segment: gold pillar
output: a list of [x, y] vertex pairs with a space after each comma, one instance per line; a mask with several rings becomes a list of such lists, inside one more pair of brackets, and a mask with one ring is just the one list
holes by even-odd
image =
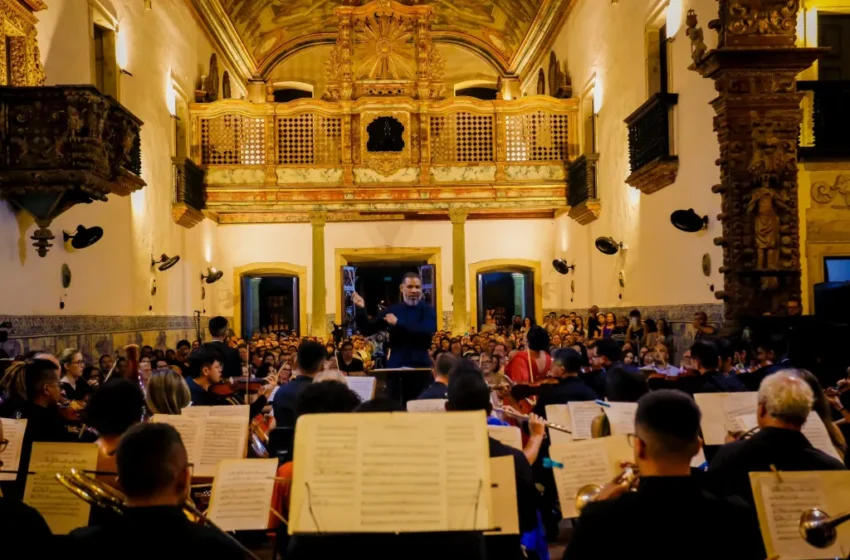
[[465, 225], [468, 213], [466, 209], [456, 208], [449, 211], [449, 215], [452, 225], [452, 247], [453, 287], [452, 291], [453, 301], [453, 333], [458, 336], [468, 331], [469, 322], [467, 312], [467, 270], [465, 244]]
[[324, 212], [317, 212], [309, 214], [312, 227], [312, 305], [312, 326], [311, 335], [317, 337], [324, 338], [327, 333], [326, 300], [325, 273], [325, 226], [328, 215]]

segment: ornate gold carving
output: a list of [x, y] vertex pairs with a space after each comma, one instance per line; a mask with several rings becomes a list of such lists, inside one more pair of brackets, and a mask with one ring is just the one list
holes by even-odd
[[204, 214], [200, 211], [184, 203], [172, 203], [172, 219], [176, 224], [189, 229], [193, 227], [204, 220]]
[[566, 99], [572, 97], [572, 91], [571, 80], [567, 71], [565, 61], [563, 70], [561, 70], [561, 66], [556, 56], [554, 51], [550, 51], [550, 56], [548, 72], [549, 88], [549, 95], [553, 97]]
[[756, 45], [770, 47], [794, 47], [796, 36], [797, 15], [799, 8], [799, 0], [719, 0], [720, 19], [711, 21], [708, 27], [719, 32], [718, 47]]
[[[411, 164], [411, 124], [410, 113], [403, 111], [392, 110], [379, 112], [367, 111], [360, 114], [360, 157], [362, 163], [382, 175], [388, 176]], [[401, 152], [369, 152], [367, 148], [369, 140], [368, 126], [377, 119], [383, 117], [392, 117], [403, 125], [402, 140], [404, 144]]]
[[328, 220], [328, 213], [322, 210], [312, 212], [308, 215], [310, 223], [314, 227], [324, 227]]
[[470, 211], [466, 208], [462, 208], [454, 207], [449, 210], [448, 215], [451, 223], [456, 225], [463, 224], [467, 221], [467, 218]]
[[844, 175], [837, 175], [833, 186], [821, 181], [812, 184], [811, 191], [811, 196], [813, 200], [819, 204], [828, 204], [840, 195], [844, 197], [844, 205], [850, 208], [850, 176]]
[[698, 20], [696, 12], [692, 9], [687, 12], [686, 23], [687, 27], [686, 32], [686, 36], [690, 38], [691, 43], [690, 48], [692, 61], [694, 65], [699, 65], [702, 61], [707, 51], [707, 47], [704, 41], [704, 32], [702, 28], [698, 26]]
[[586, 225], [596, 220], [601, 213], [601, 201], [594, 199], [589, 199], [571, 208], [569, 212], [569, 217], [575, 220], [582, 225]]
[[651, 194], [674, 183], [676, 179], [679, 166], [679, 158], [674, 156], [669, 159], [663, 160], [657, 159], [634, 172], [626, 179], [626, 183], [646, 194]]

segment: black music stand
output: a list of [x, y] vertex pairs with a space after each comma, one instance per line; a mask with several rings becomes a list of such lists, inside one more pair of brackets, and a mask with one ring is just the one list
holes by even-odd
[[370, 375], [375, 376], [377, 379], [385, 382], [385, 392], [388, 397], [398, 401], [401, 405], [406, 407], [407, 402], [411, 400], [415, 400], [422, 391], [429, 385], [433, 378], [433, 374], [431, 368], [385, 368], [370, 371]]

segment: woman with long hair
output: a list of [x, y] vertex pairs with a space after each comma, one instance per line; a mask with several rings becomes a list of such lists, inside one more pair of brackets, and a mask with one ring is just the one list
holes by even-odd
[[77, 348], [69, 348], [64, 350], [59, 354], [58, 358], [61, 370], [60, 375], [60, 387], [67, 399], [74, 401], [83, 401], [92, 391], [91, 385], [82, 378], [84, 365], [82, 354]]
[[153, 373], [148, 381], [146, 405], [150, 414], [166, 414], [177, 415], [181, 414], [183, 409], [189, 405], [191, 398], [189, 388], [181, 375], [170, 369], [160, 369]]
[[617, 319], [616, 315], [612, 312], [608, 312], [605, 316], [605, 321], [604, 325], [602, 329], [602, 338], [610, 338], [614, 332], [617, 327]]

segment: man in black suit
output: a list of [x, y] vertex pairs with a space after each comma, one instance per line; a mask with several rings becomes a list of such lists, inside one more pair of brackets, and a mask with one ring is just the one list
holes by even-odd
[[635, 462], [641, 478], [636, 492], [629, 492], [625, 484], [608, 484], [599, 497], [584, 507], [563, 560], [630, 558], [709, 560], [764, 560], [765, 554], [755, 513], [740, 500], [723, 499], [704, 492], [690, 475], [690, 462], [700, 449], [700, 412], [692, 397], [680, 391], [659, 389], [639, 399], [635, 422], [636, 435], [631, 437]]
[[222, 378], [238, 377], [242, 375], [242, 362], [238, 350], [232, 348], [227, 344], [226, 339], [228, 332], [228, 324], [226, 318], [217, 316], [210, 319], [208, 326], [212, 339], [209, 346], [219, 352], [222, 358], [221, 362], [223, 367], [222, 374]]
[[728, 443], [720, 447], [713, 459], [706, 474], [706, 488], [719, 495], [738, 495], [753, 504], [753, 498], [748, 473], [773, 470], [788, 471], [839, 470], [845, 468], [842, 462], [813, 447], [801, 430], [812, 410], [814, 399], [813, 393], [808, 383], [793, 370], [787, 369], [768, 376], [762, 381], [758, 394], [757, 420], [760, 430], [751, 439]]
[[418, 396], [416, 400], [440, 399], [446, 399], [450, 373], [455, 366], [458, 360], [454, 355], [448, 352], [442, 352], [437, 355], [435, 359], [435, 363], [433, 367], [434, 381]]
[[721, 365], [720, 352], [716, 342], [708, 340], [697, 340], [690, 349], [693, 368], [700, 374], [696, 376], [684, 376], [672, 383], [677, 383], [680, 389], [691, 394], [719, 392], [743, 392], [747, 389], [734, 372], [729, 375], [724, 375], [719, 369]]

